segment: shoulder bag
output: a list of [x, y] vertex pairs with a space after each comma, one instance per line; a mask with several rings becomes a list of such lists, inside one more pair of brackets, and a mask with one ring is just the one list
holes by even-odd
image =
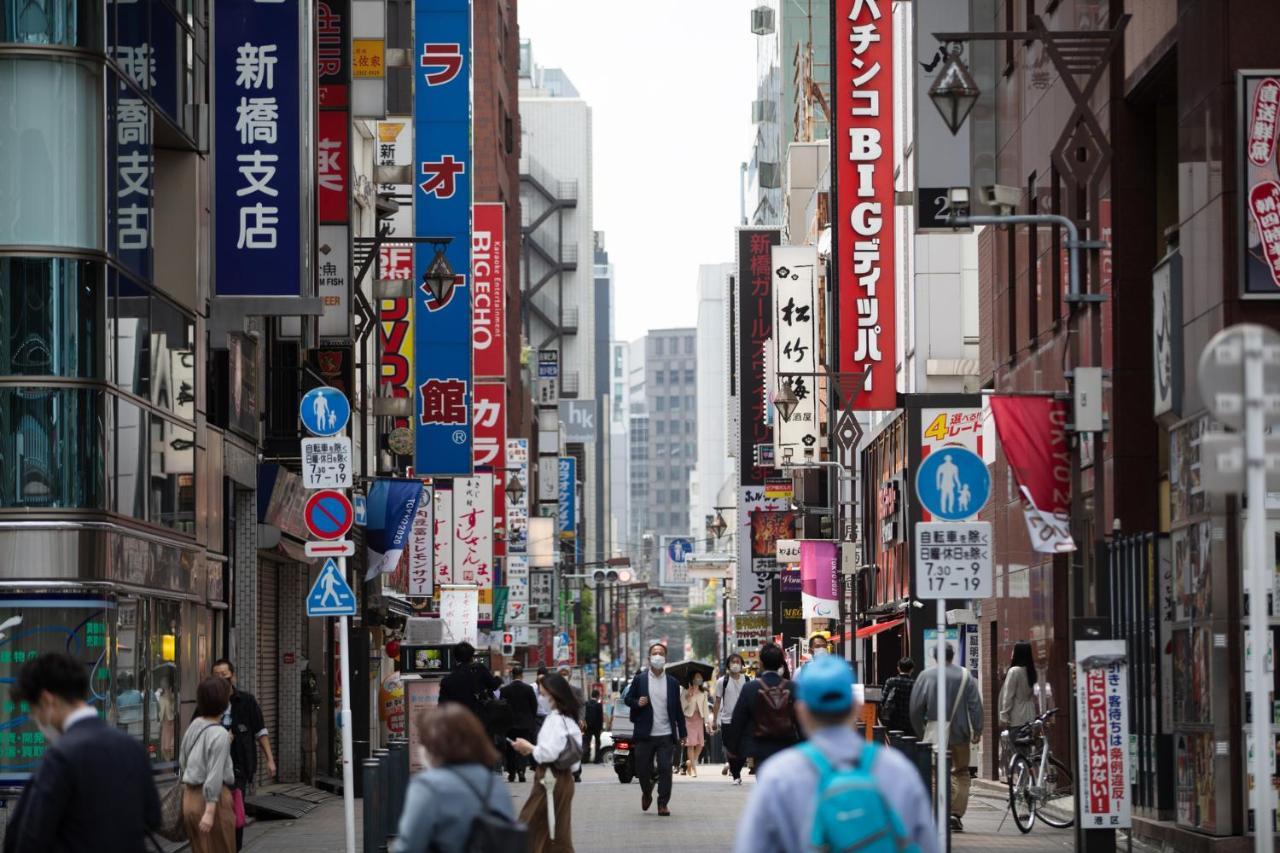
[[560, 753], [551, 765], [553, 769], [563, 771], [570, 770], [582, 760], [582, 746], [576, 726], [571, 728], [568, 723], [567, 719], [561, 716], [566, 726], [566, 742]]
[[[970, 676], [968, 668], [962, 668], [962, 678], [957, 695], [947, 719], [949, 728], [954, 722], [959, 708], [964, 699]], [[937, 745], [937, 721], [931, 720], [926, 723], [923, 739], [926, 744]], [[970, 738], [974, 735], [972, 723], [968, 718], [968, 709], [966, 704], [966, 718], [969, 724]], [[950, 746], [950, 732], [948, 732], [947, 742]], [[939, 677], [945, 678], [945, 669]]]
[[210, 729], [226, 732], [219, 724], [211, 724], [195, 740], [186, 754], [179, 757], [177, 782], [167, 790], [161, 798], [161, 823], [156, 833], [167, 840], [176, 842], [188, 840], [182, 813], [182, 803], [185, 785], [183, 779], [186, 761], [192, 751], [205, 737]]

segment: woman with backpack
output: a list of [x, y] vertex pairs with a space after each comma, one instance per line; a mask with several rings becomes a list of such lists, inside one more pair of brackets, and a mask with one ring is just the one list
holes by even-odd
[[787, 672], [785, 654], [779, 646], [767, 643], [759, 652], [759, 677], [746, 684], [743, 688], [729, 727], [730, 741], [728, 747], [734, 753], [753, 760], [753, 775], [763, 762], [775, 754], [795, 744], [800, 740], [793, 701], [794, 689], [792, 682], [783, 674]]
[[492, 770], [498, 755], [478, 717], [461, 703], [448, 703], [421, 712], [417, 719], [417, 727], [429, 766], [410, 780], [399, 825], [395, 850], [399, 853], [461, 853], [474, 849], [471, 842], [479, 835], [490, 839], [494, 830], [509, 838], [521, 836], [524, 831], [515, 824], [511, 795], [504, 784], [500, 784]]
[[571, 807], [575, 789], [574, 774], [579, 771], [582, 754], [582, 733], [578, 723], [578, 703], [568, 682], [558, 674], [547, 674], [542, 682], [542, 692], [549, 697], [551, 708], [539, 731], [536, 745], [522, 738], [512, 741], [512, 747], [523, 755], [532, 756], [537, 765], [532, 791], [520, 813], [520, 820], [529, 826], [531, 853], [573, 853], [571, 821]]

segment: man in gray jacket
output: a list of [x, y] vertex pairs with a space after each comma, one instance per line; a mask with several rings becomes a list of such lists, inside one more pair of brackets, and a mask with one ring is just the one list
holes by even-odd
[[[949, 644], [946, 649], [946, 710], [949, 722], [948, 740], [951, 765], [951, 829], [956, 832], [963, 832], [962, 818], [966, 811], [971, 779], [969, 769], [971, 745], [980, 742], [984, 724], [982, 699], [977, 684], [967, 669], [953, 664], [954, 650]], [[938, 667], [934, 666], [924, 671], [917, 679], [911, 694], [910, 715], [914, 730], [923, 738], [926, 734], [926, 722], [934, 722], [938, 719], [937, 708], [937, 679]]]

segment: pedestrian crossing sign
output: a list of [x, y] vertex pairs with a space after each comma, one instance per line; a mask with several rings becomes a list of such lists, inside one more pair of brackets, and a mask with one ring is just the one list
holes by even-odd
[[354, 616], [357, 611], [355, 594], [339, 569], [336, 560], [328, 558], [307, 597], [306, 608], [308, 617], [345, 616]]

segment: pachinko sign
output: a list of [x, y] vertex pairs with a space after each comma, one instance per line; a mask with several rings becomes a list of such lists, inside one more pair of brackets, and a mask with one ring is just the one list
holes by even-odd
[[839, 373], [863, 373], [849, 407], [864, 410], [890, 410], [896, 407], [895, 345], [894, 176], [892, 11], [889, 0], [836, 0], [833, 13], [836, 24], [834, 52], [835, 115], [848, 125], [832, 131], [836, 147], [836, 201], [835, 226], [839, 336]]
[[1242, 261], [1241, 290], [1245, 296], [1280, 296], [1280, 161], [1277, 157], [1280, 129], [1280, 71], [1268, 73], [1249, 72], [1239, 80], [1241, 125], [1238, 137], [1241, 147], [1241, 198], [1245, 207], [1241, 224]]

